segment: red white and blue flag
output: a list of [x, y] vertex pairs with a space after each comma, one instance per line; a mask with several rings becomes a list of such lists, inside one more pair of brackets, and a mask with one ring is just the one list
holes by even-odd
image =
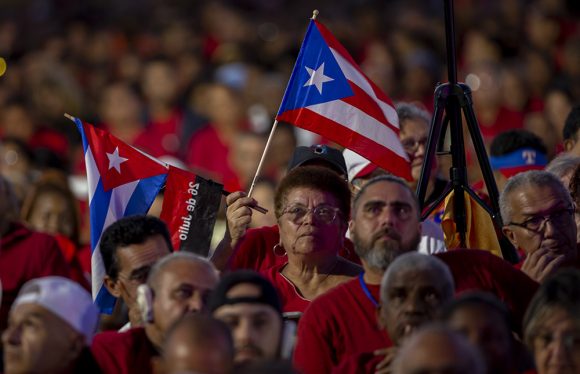
[[316, 133], [357, 153], [384, 169], [406, 179], [411, 180], [409, 161], [399, 139], [399, 129], [398, 116], [391, 100], [370, 80], [363, 73], [346, 50], [324, 26], [315, 20], [311, 20], [276, 119], [287, 122]]
[[110, 134], [91, 125], [74, 118], [75, 122], [82, 137], [88, 181], [90, 214], [91, 238], [91, 252], [92, 292], [94, 301], [103, 313], [111, 313], [115, 303], [115, 299], [104, 286], [103, 281], [105, 274], [105, 270], [99, 248], [100, 239], [103, 232], [108, 226], [123, 217], [138, 214], [146, 214], [165, 181], [168, 170], [166, 164], [128, 145]]

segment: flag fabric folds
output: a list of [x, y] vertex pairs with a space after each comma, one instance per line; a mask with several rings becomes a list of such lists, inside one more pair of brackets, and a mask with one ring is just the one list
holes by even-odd
[[319, 134], [361, 155], [387, 171], [411, 181], [410, 166], [407, 156], [399, 140], [399, 126], [397, 114], [392, 102], [372, 81], [367, 78], [345, 49], [321, 23], [311, 20], [279, 110], [275, 119], [291, 123], [302, 128]]
[[108, 292], [103, 283], [105, 271], [99, 248], [100, 239], [103, 232], [109, 225], [123, 217], [138, 214], [146, 214], [160, 189], [165, 182], [167, 173], [167, 166], [162, 162], [126, 144], [108, 133], [78, 119], [74, 119], [82, 138], [88, 182], [91, 232], [91, 246], [92, 292], [95, 303], [103, 313], [111, 313], [115, 303], [115, 298]]
[[175, 250], [192, 252], [207, 258], [209, 252], [213, 230], [221, 200], [223, 185], [203, 178], [192, 173], [170, 166], [167, 178], [163, 205], [160, 218], [166, 223], [169, 229], [173, 246]]

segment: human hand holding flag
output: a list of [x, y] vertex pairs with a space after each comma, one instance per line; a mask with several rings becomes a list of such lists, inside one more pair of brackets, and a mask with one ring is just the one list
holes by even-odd
[[307, 130], [314, 132], [361, 155], [385, 170], [408, 180], [412, 180], [408, 158], [399, 140], [399, 127], [397, 114], [392, 102], [372, 81], [367, 78], [346, 50], [322, 24], [313, 19], [310, 23], [278, 113], [276, 117], [276, 121], [285, 121]]

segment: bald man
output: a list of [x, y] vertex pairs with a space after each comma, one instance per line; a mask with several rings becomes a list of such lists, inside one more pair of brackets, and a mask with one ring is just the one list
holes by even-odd
[[485, 374], [485, 365], [478, 350], [474, 347], [462, 336], [443, 326], [433, 325], [421, 330], [407, 340], [403, 345], [393, 365], [393, 374], [414, 374], [418, 373], [425, 374], [450, 373], [457, 374]]
[[204, 258], [185, 252], [177, 252], [163, 258], [156, 263], [151, 270], [146, 285], [141, 285], [138, 290], [138, 305], [141, 310], [144, 327], [130, 329], [123, 333], [105, 332], [96, 336], [92, 346], [93, 354], [104, 372], [128, 373], [152, 373], [151, 358], [158, 356], [166, 333], [172, 324], [185, 315], [191, 313], [199, 313], [204, 309], [208, 295], [218, 282], [218, 272], [210, 262]]
[[180, 319], [167, 331], [165, 341], [163, 345], [162, 356], [155, 368], [156, 374], [173, 374], [189, 372], [196, 372], [208, 374], [226, 374], [231, 372], [233, 366], [234, 350], [233, 340], [228, 327], [226, 324], [209, 316], [198, 314], [189, 314]]

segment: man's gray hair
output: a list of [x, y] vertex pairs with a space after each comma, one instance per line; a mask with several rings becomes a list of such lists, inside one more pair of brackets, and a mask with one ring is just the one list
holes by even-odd
[[427, 111], [412, 103], [401, 102], [396, 105], [396, 109], [399, 120], [400, 125], [407, 120], [421, 120], [425, 121], [428, 126], [430, 126], [431, 116]]
[[176, 261], [184, 260], [206, 265], [216, 272], [216, 277], [218, 273], [213, 264], [209, 260], [205, 258], [190, 252], [182, 252], [174, 252], [159, 259], [152, 267], [147, 279], [147, 285], [152, 288], [157, 284], [159, 275], [166, 266]]
[[564, 153], [555, 158], [546, 166], [545, 170], [555, 175], [560, 179], [568, 175], [572, 174], [580, 163], [580, 157], [569, 154]]
[[514, 193], [525, 187], [542, 187], [551, 186], [567, 204], [572, 205], [573, 203], [570, 193], [560, 180], [552, 173], [545, 171], [532, 170], [517, 174], [509, 179], [502, 192], [499, 201], [501, 217], [504, 225], [512, 220], [513, 211], [510, 202], [510, 196]]
[[455, 286], [453, 277], [449, 268], [442, 260], [434, 256], [424, 254], [416, 252], [410, 252], [398, 256], [387, 269], [381, 281], [380, 296], [382, 302], [386, 299], [385, 295], [389, 285], [396, 276], [400, 273], [408, 271], [432, 271], [437, 273], [438, 278], [443, 281], [443, 292], [442, 296], [447, 300], [451, 299], [454, 294]]
[[397, 176], [390, 174], [385, 175], [380, 175], [372, 178], [365, 183], [354, 197], [352, 201], [352, 212], [351, 214], [354, 218], [358, 205], [360, 199], [364, 194], [368, 188], [376, 183], [383, 182], [388, 182], [398, 184], [410, 192], [411, 195], [414, 202], [417, 213], [420, 218], [420, 211], [418, 199], [415, 193], [408, 184], [405, 180]]

